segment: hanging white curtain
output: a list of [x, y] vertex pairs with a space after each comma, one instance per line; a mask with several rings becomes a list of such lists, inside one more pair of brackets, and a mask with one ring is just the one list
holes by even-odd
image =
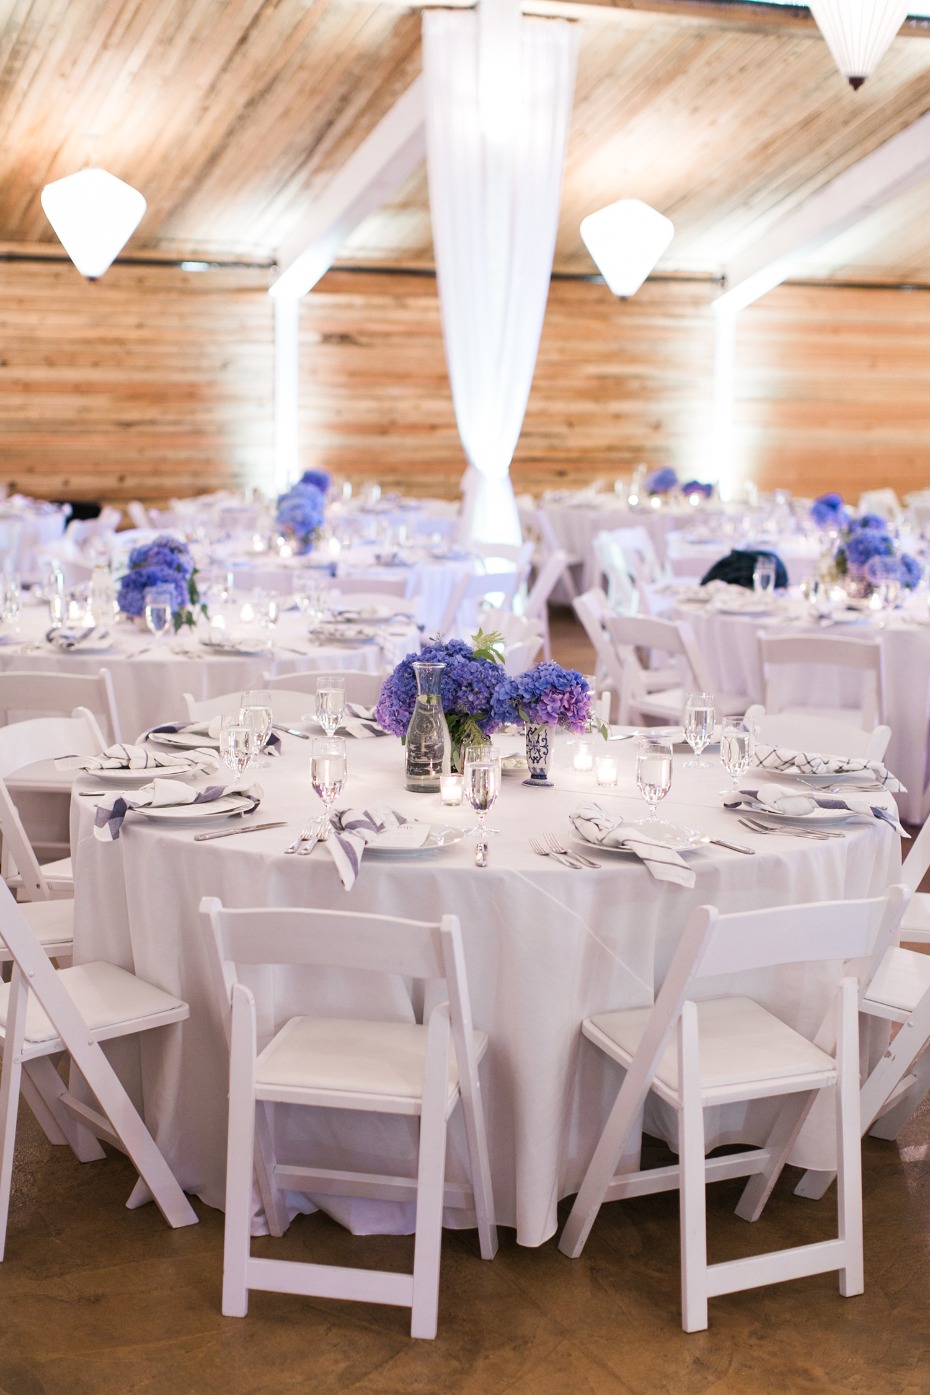
[[497, 49], [489, 37], [479, 38], [481, 21], [475, 12], [427, 11], [422, 22], [427, 114], [427, 157], [432, 225], [446, 356], [457, 423], [469, 467], [464, 488], [464, 537], [511, 543], [520, 541], [520, 528], [509, 468], [522, 426], [542, 329], [557, 231], [563, 164], [573, 96], [576, 54], [575, 27], [565, 21], [515, 17], [509, 44], [506, 18]]

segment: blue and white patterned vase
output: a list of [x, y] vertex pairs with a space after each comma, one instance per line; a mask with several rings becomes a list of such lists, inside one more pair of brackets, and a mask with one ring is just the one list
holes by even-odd
[[552, 782], [547, 778], [551, 757], [551, 735], [549, 726], [542, 724], [526, 724], [525, 731], [526, 759], [531, 776], [522, 783], [535, 788], [552, 788]]

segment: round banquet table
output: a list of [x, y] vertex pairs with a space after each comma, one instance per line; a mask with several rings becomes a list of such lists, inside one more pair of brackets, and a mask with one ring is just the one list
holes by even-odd
[[[486, 870], [473, 866], [474, 837], [417, 855], [366, 853], [353, 890], [344, 891], [324, 845], [307, 857], [285, 856], [282, 851], [320, 806], [308, 786], [306, 741], [285, 737], [282, 756], [258, 775], [265, 794], [255, 820], [286, 820], [288, 826], [197, 844], [195, 831], [128, 815], [118, 842], [103, 843], [92, 836], [94, 799], [75, 796], [71, 807], [76, 874], [76, 961], [109, 958], [188, 1000], [192, 1014], [183, 1026], [132, 1046], [142, 1059], [118, 1062], [182, 1187], [221, 1208], [224, 1195], [227, 1058], [221, 988], [215, 982], [198, 905], [202, 895], [217, 895], [229, 906], [315, 906], [434, 919], [449, 911], [460, 916], [475, 1024], [489, 1032], [490, 1045], [482, 1067], [496, 1205], [500, 1223], [515, 1227], [519, 1244], [539, 1246], [556, 1230], [556, 1202], [576, 1190], [619, 1083], [615, 1068], [581, 1038], [580, 1023], [588, 1013], [652, 1002], [690, 910], [707, 902], [727, 909], [879, 894], [900, 868], [899, 840], [886, 824], [849, 824], [842, 839], [815, 841], [784, 835], [753, 839], [720, 804], [721, 769], [685, 770], [684, 755], [676, 755], [673, 789], [663, 809], [668, 818], [757, 848], [754, 856], [703, 846], [687, 857], [697, 876], [693, 890], [655, 880], [643, 864], [623, 854], [600, 852], [601, 870], [580, 872], [532, 854], [527, 834], [548, 831], [572, 838], [568, 813], [596, 794], [592, 777], [573, 773], [563, 746], [556, 757], [555, 789], [527, 789], [519, 776], [505, 776]], [[275, 1026], [301, 1010], [342, 1016], [410, 1018], [411, 1004], [405, 985], [356, 972], [326, 974], [265, 968], [254, 975], [261, 1043]], [[416, 1153], [410, 1121], [276, 1107], [275, 1126], [283, 1156], [345, 1167], [359, 1149], [409, 1171]], [[349, 781], [342, 805], [385, 803], [409, 817], [464, 828], [474, 820], [469, 809], [442, 809], [437, 796], [404, 792], [401, 745], [392, 738], [349, 741]], [[742, 986], [800, 1028], [816, 1029], [836, 981], [812, 976], [808, 967], [803, 984], [785, 969], [744, 981]], [[410, 1230], [410, 1215], [384, 1203], [327, 1201], [326, 1209], [357, 1230]], [[598, 798], [632, 818], [645, 810], [632, 788], [632, 743], [613, 744], [621, 769], [619, 794]], [[803, 1165], [830, 1167], [832, 1130], [811, 1117], [794, 1160]], [[730, 1106], [707, 1121], [713, 1142], [747, 1134], [742, 1108]], [[449, 1137], [449, 1180], [460, 1178], [464, 1146], [457, 1116]], [[764, 1136], [770, 1101], [752, 1124], [756, 1142]], [[649, 1120], [649, 1131], [670, 1133], [669, 1119]]]
[[[881, 645], [884, 674], [885, 720], [892, 730], [885, 763], [908, 789], [896, 796], [900, 817], [911, 824], [922, 824], [930, 808], [930, 626], [897, 612], [883, 628], [871, 613], [850, 616], [850, 622], [813, 623], [793, 605], [779, 600], [768, 613], [733, 615], [707, 604], [689, 603], [680, 596], [675, 615], [689, 623], [714, 684], [722, 691], [746, 693], [756, 701], [762, 701], [762, 679], [757, 643], [759, 634], [814, 634], [875, 640]], [[803, 706], [853, 706], [860, 700], [853, 680], [825, 672], [813, 673], [798, 666], [796, 690], [785, 678], [785, 696]]]
[[[87, 643], [67, 652], [53, 648], [45, 639], [49, 621], [46, 606], [23, 606], [17, 635], [7, 633], [0, 642], [0, 671], [38, 671], [54, 673], [95, 674], [104, 666], [111, 672], [122, 738], [129, 741], [158, 722], [186, 717], [185, 691], [199, 700], [259, 686], [264, 672], [276, 675], [305, 671], [354, 670], [377, 673], [396, 664], [408, 651], [420, 649], [417, 628], [408, 620], [368, 626], [365, 638], [337, 641], [309, 637], [306, 620], [297, 611], [283, 613], [276, 627], [272, 646], [263, 638], [237, 652], [217, 651], [202, 643], [207, 631], [185, 632], [156, 644], [150, 634], [124, 619], [115, 622], [103, 644]], [[385, 605], [389, 611], [394, 601], [389, 596]]]

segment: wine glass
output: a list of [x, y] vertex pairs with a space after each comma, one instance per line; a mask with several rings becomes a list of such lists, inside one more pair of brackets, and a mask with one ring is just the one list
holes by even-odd
[[145, 589], [143, 598], [145, 623], [155, 639], [157, 645], [161, 644], [163, 637], [171, 624], [174, 596], [172, 588], [164, 586], [158, 586]]
[[635, 777], [638, 790], [647, 803], [650, 811], [646, 826], [654, 832], [661, 827], [657, 813], [658, 803], [669, 793], [672, 777], [672, 747], [669, 741], [649, 738], [645, 738], [638, 742]]
[[737, 794], [740, 777], [749, 769], [754, 753], [754, 731], [752, 725], [743, 719], [733, 718], [725, 721], [722, 728], [720, 747], [721, 760], [732, 781], [732, 789], [721, 791], [725, 795]]
[[488, 834], [497, 831], [484, 826], [487, 813], [492, 809], [500, 791], [501, 777], [500, 754], [489, 746], [467, 748], [463, 776], [464, 795], [476, 814], [478, 822], [475, 828], [470, 830], [477, 832], [479, 845], [484, 844]]
[[330, 812], [332, 804], [344, 787], [347, 776], [346, 742], [344, 738], [332, 736], [312, 738], [310, 770], [312, 787], [324, 804], [324, 816], [320, 840], [327, 841], [330, 833]]
[[753, 572], [753, 588], [756, 594], [764, 597], [769, 595], [774, 590], [776, 577], [776, 562], [774, 557], [766, 554], [759, 554], [755, 562]]
[[270, 692], [266, 690], [246, 690], [241, 694], [238, 717], [241, 724], [251, 726], [255, 733], [256, 750], [259, 756], [255, 763], [258, 768], [268, 768], [268, 762], [260, 756], [272, 732], [273, 712]]
[[686, 697], [684, 716], [684, 731], [685, 737], [696, 758], [685, 763], [687, 768], [708, 768], [708, 763], [700, 758], [703, 751], [712, 739], [715, 721], [714, 694], [705, 692], [689, 692]]
[[249, 723], [241, 721], [237, 715], [227, 715], [222, 720], [219, 741], [220, 758], [234, 776], [240, 777], [251, 764], [255, 755], [257, 740], [255, 728]]
[[334, 736], [345, 715], [346, 700], [344, 679], [331, 675], [321, 675], [316, 681], [316, 717], [328, 736]]

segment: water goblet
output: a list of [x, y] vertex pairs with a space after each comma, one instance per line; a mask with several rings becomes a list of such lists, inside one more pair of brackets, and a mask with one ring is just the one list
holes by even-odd
[[773, 556], [766, 554], [759, 554], [755, 562], [753, 572], [753, 590], [760, 596], [767, 596], [774, 591], [776, 576], [776, 562]]
[[333, 675], [320, 675], [316, 682], [316, 717], [328, 736], [334, 736], [345, 715], [346, 700], [344, 679]]
[[708, 768], [708, 763], [700, 758], [703, 751], [712, 739], [715, 721], [714, 694], [704, 692], [689, 692], [686, 697], [683, 726], [685, 737], [693, 752], [695, 759], [686, 761], [686, 768]]
[[649, 816], [644, 825], [650, 832], [658, 832], [663, 826], [658, 819], [658, 804], [667, 794], [671, 786], [672, 774], [672, 747], [670, 741], [648, 738], [644, 738], [638, 743], [635, 776], [637, 788], [649, 807]]
[[463, 780], [465, 797], [477, 816], [477, 825], [468, 831], [477, 833], [479, 848], [485, 844], [487, 835], [497, 831], [486, 827], [485, 820], [496, 801], [500, 790], [501, 777], [500, 756], [491, 746], [468, 748], [464, 765]]
[[751, 724], [742, 719], [732, 718], [726, 720], [722, 726], [720, 747], [721, 761], [732, 782], [732, 788], [720, 792], [725, 796], [738, 794], [740, 777], [749, 769], [754, 753], [754, 730]]
[[312, 788], [324, 803], [324, 815], [320, 837], [320, 841], [327, 841], [330, 835], [330, 813], [332, 804], [343, 790], [347, 776], [347, 760], [345, 738], [331, 736], [313, 738], [311, 749], [310, 772]]
[[227, 715], [222, 720], [219, 741], [220, 758], [234, 776], [240, 777], [252, 763], [256, 749], [256, 733], [251, 724], [240, 721], [238, 715]]
[[246, 690], [241, 694], [238, 715], [239, 723], [251, 726], [255, 733], [255, 742], [257, 757], [255, 763], [257, 768], [268, 768], [268, 762], [260, 756], [272, 732], [273, 712], [270, 692], [266, 690]]
[[143, 600], [143, 610], [146, 626], [154, 638], [157, 646], [161, 645], [164, 636], [171, 627], [174, 598], [172, 587], [157, 586], [145, 589]]

